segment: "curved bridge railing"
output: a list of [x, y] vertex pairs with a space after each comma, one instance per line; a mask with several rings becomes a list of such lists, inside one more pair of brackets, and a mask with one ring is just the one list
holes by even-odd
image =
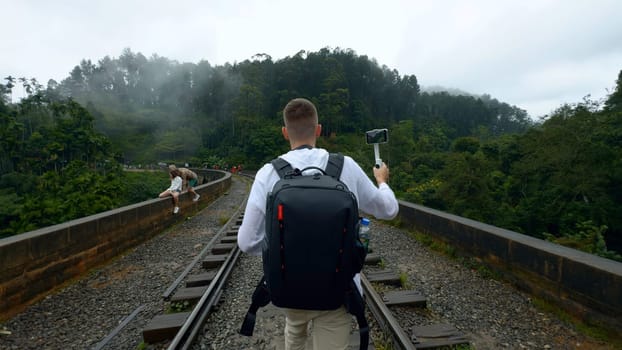
[[231, 185], [231, 174], [220, 170], [193, 169], [200, 177], [201, 185], [194, 188], [201, 196], [200, 202], [192, 202], [190, 195], [184, 192], [180, 197], [180, 215], [173, 215], [171, 200], [167, 198], [158, 198], [104, 212], [2, 239], [0, 239], [0, 321], [10, 317], [64, 283], [153, 237], [172, 225], [185, 219], [189, 213], [194, 213], [206, 206], [229, 189]]
[[398, 219], [401, 226], [429, 234], [451, 245], [467, 255], [475, 257], [525, 291], [554, 304], [571, 314], [590, 323], [618, 330], [622, 329], [622, 263], [607, 259], [529, 236], [400, 200], [400, 211]]

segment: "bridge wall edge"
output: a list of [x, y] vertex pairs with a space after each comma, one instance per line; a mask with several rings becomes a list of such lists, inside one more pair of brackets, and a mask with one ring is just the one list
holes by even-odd
[[226, 192], [231, 187], [231, 174], [220, 170], [193, 169], [200, 177], [199, 185], [195, 189], [201, 196], [200, 202], [193, 202], [190, 194], [186, 192], [179, 197], [180, 214], [174, 216], [172, 212], [173, 206], [170, 198], [157, 198], [115, 209], [78, 219], [5, 238], [0, 240], [0, 321], [10, 318], [31, 304], [43, 298], [51, 292], [92, 269], [102, 265], [111, 259], [161, 233], [174, 224], [181, 222], [188, 216], [194, 214]]
[[570, 314], [589, 323], [613, 329], [622, 329], [622, 263], [566, 247], [536, 238], [404, 201], [400, 201], [400, 212], [397, 218], [401, 226], [428, 234], [455, 247], [465, 255], [476, 257], [493, 270], [498, 272], [517, 287], [531, 294], [556, 305]]

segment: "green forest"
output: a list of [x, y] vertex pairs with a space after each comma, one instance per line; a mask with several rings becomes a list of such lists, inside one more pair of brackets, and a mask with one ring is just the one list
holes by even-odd
[[[318, 146], [354, 157], [371, 174], [374, 148], [365, 144], [364, 131], [376, 128], [389, 128], [389, 142], [380, 146], [381, 157], [391, 168], [390, 184], [401, 199], [622, 261], [622, 72], [612, 79], [612, 92], [604, 101], [570, 101], [536, 122], [523, 110], [489, 96], [421, 91], [416, 75], [404, 75], [350, 49], [322, 49], [316, 52], [303, 51], [276, 61], [267, 54], [258, 54], [242, 62], [212, 65], [208, 62], [183, 63], [153, 54], [150, 58], [126, 48], [119, 57], [104, 57], [95, 63], [84, 59], [60, 82], [49, 80], [46, 84], [24, 77], [6, 77], [0, 87], [0, 238], [156, 197], [169, 183], [164, 170], [151, 173], [125, 171], [131, 168], [153, 169], [159, 163], [189, 163], [192, 167], [242, 165], [246, 169], [256, 169], [289, 148], [280, 135], [282, 107], [293, 97], [306, 97], [316, 104], [323, 127]], [[14, 89], [24, 89], [27, 97], [11, 103]]]

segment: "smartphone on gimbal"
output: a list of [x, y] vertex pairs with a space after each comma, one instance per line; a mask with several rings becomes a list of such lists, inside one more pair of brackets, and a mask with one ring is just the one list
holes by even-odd
[[371, 130], [366, 132], [366, 143], [371, 145], [372, 144], [388, 143], [388, 131], [385, 127], [385, 129], [377, 129]]

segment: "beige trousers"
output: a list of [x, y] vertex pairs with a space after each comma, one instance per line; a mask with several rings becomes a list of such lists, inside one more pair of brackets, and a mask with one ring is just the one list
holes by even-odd
[[285, 350], [305, 350], [309, 322], [311, 322], [310, 327], [313, 344], [313, 350], [346, 350], [349, 345], [349, 338], [352, 322], [352, 318], [343, 306], [335, 310], [323, 311], [292, 309], [283, 309], [286, 317], [285, 334]]

